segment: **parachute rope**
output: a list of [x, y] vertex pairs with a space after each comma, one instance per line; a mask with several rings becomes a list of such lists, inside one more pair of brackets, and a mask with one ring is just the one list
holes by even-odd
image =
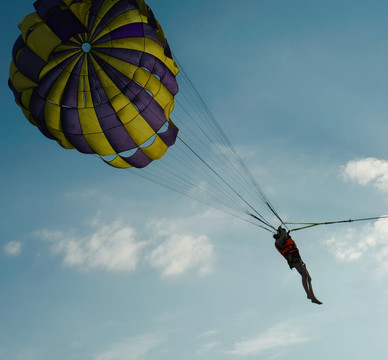
[[[203, 160], [201, 156], [179, 136], [180, 141], [184, 142], [187, 147], [218, 177], [257, 215], [256, 220], [258, 220], [271, 229], [275, 229], [256, 209], [255, 207], [232, 186], [225, 179], [226, 176], [229, 180], [228, 172], [231, 171], [233, 173], [233, 177], [242, 181], [243, 186], [249, 188], [253, 198], [258, 198], [271, 212], [279, 220], [284, 224], [279, 215], [276, 211], [240, 156], [228, 138], [187, 74], [179, 62], [178, 63], [182, 76], [181, 84], [183, 83], [186, 91], [181, 92], [185, 95], [189, 93], [192, 100], [188, 103], [195, 105], [191, 108], [199, 115], [194, 120], [196, 125], [206, 137], [208, 142], [214, 147], [213, 153], [217, 153], [221, 159], [221, 163], [225, 164], [226, 168], [223, 172], [222, 175], [211, 166], [209, 162]], [[215, 138], [210, 138], [211, 134]], [[202, 121], [200, 125], [198, 121]]]
[[[206, 196], [199, 193], [192, 193], [188, 190], [183, 189], [179, 189], [175, 187], [167, 185], [167, 184], [157, 180], [151, 176], [149, 176], [143, 173], [137, 172], [131, 172], [128, 168], [127, 171], [136, 176], [141, 177], [149, 181], [154, 183], [185, 196], [196, 200], [206, 205], [209, 205], [225, 213], [256, 226], [261, 228], [272, 233], [273, 231], [270, 229], [257, 223], [257, 221], [252, 221], [240, 215], [232, 210], [229, 210], [230, 206], [224, 204], [220, 201], [215, 202], [209, 201], [209, 197]], [[258, 220], [258, 218], [255, 219]]]
[[[261, 188], [211, 112], [181, 65], [179, 63], [180, 71], [180, 91], [175, 98], [176, 107], [172, 115], [174, 122], [180, 130], [175, 145], [166, 153], [161, 161], [155, 161], [145, 168], [139, 169], [130, 168], [129, 172], [151, 181], [176, 192], [187, 196], [251, 223], [272, 233], [276, 229], [271, 223], [279, 221], [286, 226]], [[266, 211], [270, 215], [263, 215]]]
[[[201, 156], [196, 153], [192, 148], [181, 139], [179, 138], [193, 153], [196, 156], [217, 176], [227, 187], [231, 190], [250, 208], [259, 216], [261, 217], [261, 215], [252, 206], [249, 202], [245, 199], [233, 188], [212, 168], [209, 164], [207, 164], [205, 160], [201, 158]], [[255, 218], [261, 221], [261, 222], [269, 227], [273, 228], [275, 231], [275, 228], [270, 224], [266, 221], [257, 217]]]
[[358, 222], [363, 221], [367, 221], [381, 219], [388, 218], [388, 216], [382, 216], [365, 218], [351, 219], [334, 221], [320, 222], [311, 223], [307, 222], [286, 222], [286, 224], [293, 225], [306, 225], [304, 226], [295, 228], [290, 230], [291, 231], [297, 231], [309, 228], [323, 225], [327, 225], [345, 223]]

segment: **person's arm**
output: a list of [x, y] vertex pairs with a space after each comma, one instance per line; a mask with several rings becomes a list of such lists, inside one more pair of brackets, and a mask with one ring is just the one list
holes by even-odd
[[279, 236], [276, 240], [276, 244], [281, 250], [284, 246], [288, 235], [286, 230], [284, 229], [282, 229], [279, 234]]

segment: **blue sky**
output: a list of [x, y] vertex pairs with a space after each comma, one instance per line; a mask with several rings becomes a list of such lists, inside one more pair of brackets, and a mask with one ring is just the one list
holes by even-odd
[[[17, 23], [33, 9], [32, 1], [20, 0], [3, 8], [0, 97], [2, 110], [1, 165], [0, 320], [0, 360], [71, 359], [109, 360], [192, 359], [230, 360], [249, 359], [384, 359], [388, 354], [384, 341], [387, 333], [386, 310], [388, 303], [388, 221], [336, 225], [295, 232], [294, 236], [312, 277], [315, 293], [324, 304], [319, 307], [307, 301], [298, 274], [277, 254], [270, 234], [252, 225], [107, 165], [92, 157], [65, 150], [45, 138], [25, 120], [7, 85], [12, 45], [18, 34]], [[388, 160], [386, 151], [388, 80], [387, 3], [380, 1], [289, 1], [281, 0], [207, 1], [149, 0], [149, 4], [162, 25], [172, 49], [234, 145], [282, 217], [289, 221], [322, 221], [385, 215], [388, 202]]]

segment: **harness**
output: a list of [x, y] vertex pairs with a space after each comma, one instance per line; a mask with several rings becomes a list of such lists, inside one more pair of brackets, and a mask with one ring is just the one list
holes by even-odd
[[298, 252], [298, 249], [295, 243], [291, 238], [292, 237], [288, 237], [285, 242], [285, 244], [283, 248], [282, 249], [277, 246], [276, 242], [275, 241], [275, 246], [280, 253], [287, 259], [289, 258], [289, 254], [290, 255], [293, 253]]

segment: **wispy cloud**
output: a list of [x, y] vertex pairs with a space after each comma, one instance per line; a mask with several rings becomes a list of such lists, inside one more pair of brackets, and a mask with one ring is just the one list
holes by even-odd
[[152, 267], [160, 269], [165, 276], [173, 276], [180, 275], [190, 270], [197, 269], [200, 274], [203, 275], [209, 273], [211, 270], [213, 262], [213, 247], [209, 240], [206, 236], [201, 236], [197, 237], [188, 235], [181, 236], [177, 235], [172, 235], [149, 254], [148, 259], [149, 262]]
[[367, 158], [363, 159], [355, 160], [349, 162], [345, 165], [341, 167], [341, 174], [342, 178], [346, 181], [355, 181], [364, 186], [370, 183], [373, 183], [375, 187], [382, 191], [388, 191], [388, 161], [375, 159], [376, 158]]
[[254, 337], [241, 341], [235, 343], [233, 349], [227, 352], [230, 354], [241, 357], [248, 356], [259, 355], [266, 351], [273, 349], [278, 349], [295, 345], [307, 342], [311, 340], [309, 337], [304, 335], [304, 327], [290, 322], [283, 322], [270, 328], [266, 331]]
[[356, 229], [349, 228], [337, 233], [324, 241], [329, 248], [331, 253], [340, 261], [356, 261], [362, 259], [370, 259], [378, 273], [383, 276], [388, 276], [388, 245], [387, 241], [388, 235], [388, 219], [381, 219], [371, 224], [369, 223], [365, 225], [360, 229], [354, 230]]
[[140, 336], [126, 338], [119, 342], [110, 346], [107, 350], [99, 354], [94, 357], [95, 360], [141, 360], [148, 353], [166, 341], [165, 338], [155, 334], [147, 334]]
[[196, 352], [197, 355], [202, 355], [209, 352], [213, 350], [221, 345], [221, 342], [218, 340], [213, 338], [219, 333], [215, 330], [207, 330], [199, 335], [198, 338], [205, 342], [199, 346], [199, 347]]
[[78, 237], [73, 234], [56, 231], [43, 230], [36, 233], [40, 237], [52, 242], [52, 249], [54, 253], [63, 255], [64, 259], [64, 264], [70, 267], [74, 267], [85, 270], [96, 269], [103, 269], [111, 271], [134, 271], [139, 261], [140, 252], [147, 243], [136, 241], [134, 229], [128, 226], [124, 226], [119, 222], [115, 222], [110, 225], [103, 225], [93, 222], [92, 227], [92, 233], [84, 237]]
[[88, 224], [88, 235], [80, 236], [74, 231], [65, 232], [45, 229], [36, 232], [35, 235], [50, 242], [52, 253], [63, 256], [63, 262], [66, 266], [84, 270], [101, 269], [111, 271], [135, 271], [141, 261], [158, 270], [165, 277], [175, 277], [194, 272], [205, 275], [211, 272], [214, 262], [214, 256], [213, 245], [207, 236], [189, 233], [187, 228], [178, 228], [174, 222], [165, 220], [151, 223], [146, 226], [148, 234], [146, 239], [139, 239], [139, 231], [125, 223], [118, 221], [106, 225], [100, 221], [103, 216], [99, 215]]
[[22, 248], [22, 244], [19, 242], [16, 241], [12, 241], [3, 246], [3, 250], [6, 255], [11, 256], [18, 256], [21, 252]]
[[212, 330], [208, 330], [202, 333], [201, 333], [199, 337], [202, 338], [207, 338], [215, 336], [218, 333], [216, 329], [215, 331], [214, 329]]
[[213, 350], [222, 344], [221, 343], [220, 341], [210, 341], [212, 342], [208, 342], [200, 346], [198, 350], [196, 352], [197, 355], [202, 355], [209, 352]]
[[[386, 240], [388, 237], [388, 223], [387, 219], [380, 219], [372, 224], [369, 223], [357, 230], [349, 228], [341, 232], [338, 232], [324, 242], [329, 246], [332, 253], [338, 260], [345, 261], [356, 261], [360, 259], [371, 259], [378, 274], [388, 276], [388, 245]], [[372, 184], [381, 191], [388, 192], [388, 161], [378, 159], [370, 157], [351, 161], [341, 167], [341, 177], [346, 181], [355, 181], [364, 186]]]
[[212, 271], [215, 261], [215, 255], [213, 246], [209, 237], [197, 232], [199, 228], [209, 234], [213, 231], [219, 230], [223, 221], [223, 215], [218, 212], [210, 210], [188, 218], [160, 219], [151, 224], [156, 241], [154, 242], [155, 248], [151, 250], [147, 256], [148, 263], [154, 268], [159, 270], [164, 277], [175, 277], [194, 272], [204, 275], [208, 274]]
[[369, 235], [365, 238], [360, 239], [355, 229], [348, 228], [339, 235], [332, 236], [324, 242], [329, 247], [331, 252], [335, 257], [337, 259], [343, 261], [354, 261], [359, 259], [363, 256], [364, 252], [370, 248], [375, 246], [376, 242], [374, 238]]

